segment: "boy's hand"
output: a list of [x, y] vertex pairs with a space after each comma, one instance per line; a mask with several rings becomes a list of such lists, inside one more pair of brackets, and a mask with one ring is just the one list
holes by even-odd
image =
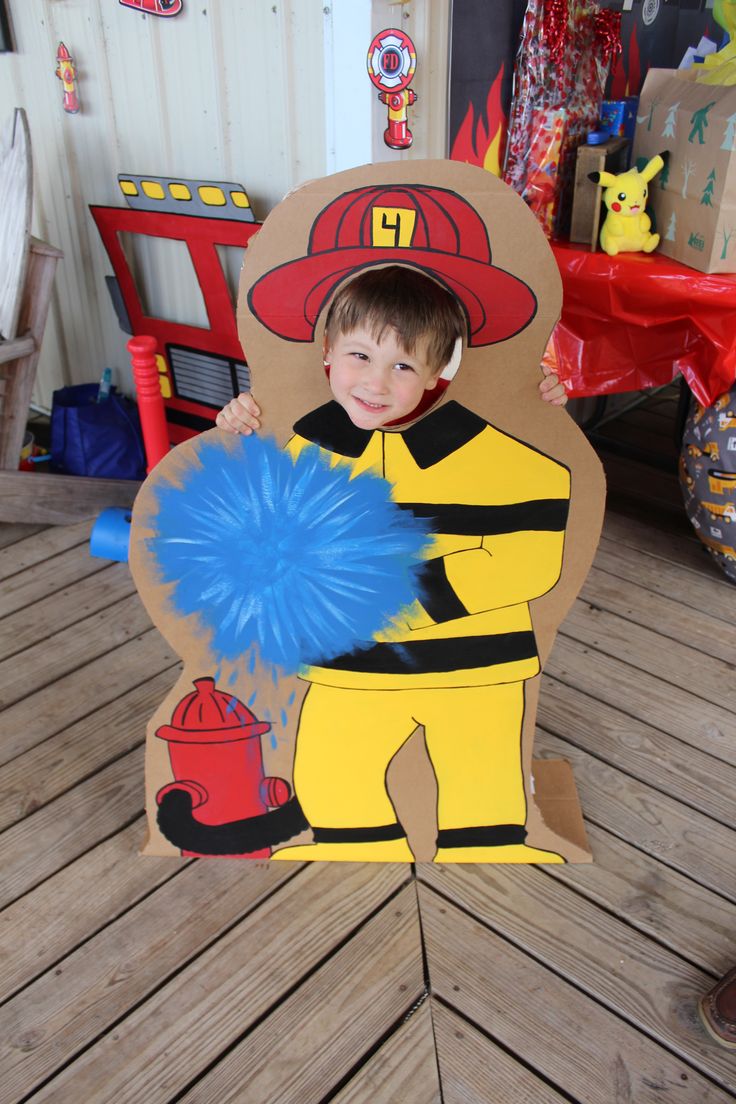
[[217, 415], [215, 421], [217, 426], [221, 429], [231, 433], [248, 435], [262, 427], [259, 418], [261, 411], [251, 393], [240, 393], [237, 397], [231, 400]]
[[564, 406], [568, 401], [568, 397], [564, 385], [559, 378], [549, 366], [542, 364], [542, 369], [544, 377], [539, 386], [540, 393], [543, 400], [558, 406]]

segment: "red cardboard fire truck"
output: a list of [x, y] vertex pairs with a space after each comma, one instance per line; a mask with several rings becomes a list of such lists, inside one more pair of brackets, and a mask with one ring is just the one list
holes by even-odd
[[[157, 342], [156, 356], [171, 445], [212, 427], [215, 414], [235, 395], [250, 388], [248, 366], [238, 339], [233, 292], [228, 285], [223, 252], [229, 248], [244, 250], [261, 225], [255, 221], [245, 189], [238, 184], [123, 174], [118, 180], [129, 207], [90, 207], [115, 273], [107, 280], [121, 327], [129, 335], [152, 335]], [[148, 310], [133, 252], [123, 244], [135, 236], [183, 243], [200, 289], [209, 326], [205, 327], [154, 316]]]

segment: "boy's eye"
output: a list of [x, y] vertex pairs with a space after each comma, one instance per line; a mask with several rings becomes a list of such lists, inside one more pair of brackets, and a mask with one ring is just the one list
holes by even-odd
[[404, 362], [399, 362], [394, 365], [395, 369], [402, 371], [409, 371], [413, 372], [414, 370], [413, 366]]
[[354, 351], [352, 354], [352, 356], [362, 361], [369, 359], [365, 353]]

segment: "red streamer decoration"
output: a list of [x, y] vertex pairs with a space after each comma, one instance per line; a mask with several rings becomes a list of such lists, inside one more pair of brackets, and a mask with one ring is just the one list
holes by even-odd
[[594, 31], [596, 46], [600, 53], [602, 62], [606, 65], [613, 64], [622, 51], [621, 34], [621, 17], [622, 13], [608, 9], [602, 9], [595, 14]]
[[543, 27], [543, 36], [546, 40], [550, 59], [557, 65], [561, 63], [569, 42], [568, 11], [567, 0], [545, 0]]

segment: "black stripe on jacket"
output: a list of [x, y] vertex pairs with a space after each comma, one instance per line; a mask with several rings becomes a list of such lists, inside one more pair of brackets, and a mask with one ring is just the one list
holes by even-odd
[[504, 505], [469, 505], [397, 502], [398, 506], [420, 519], [428, 519], [434, 522], [433, 528], [435, 532], [445, 535], [493, 536], [524, 531], [538, 531], [561, 532], [566, 528], [570, 502], [566, 499], [542, 499]]
[[504, 663], [536, 658], [537, 654], [534, 633], [528, 630], [484, 636], [459, 637], [433, 640], [420, 640], [398, 643], [377, 643], [365, 649], [341, 655], [331, 659], [317, 662], [313, 666], [354, 672], [392, 675], [438, 673], [484, 668]]

